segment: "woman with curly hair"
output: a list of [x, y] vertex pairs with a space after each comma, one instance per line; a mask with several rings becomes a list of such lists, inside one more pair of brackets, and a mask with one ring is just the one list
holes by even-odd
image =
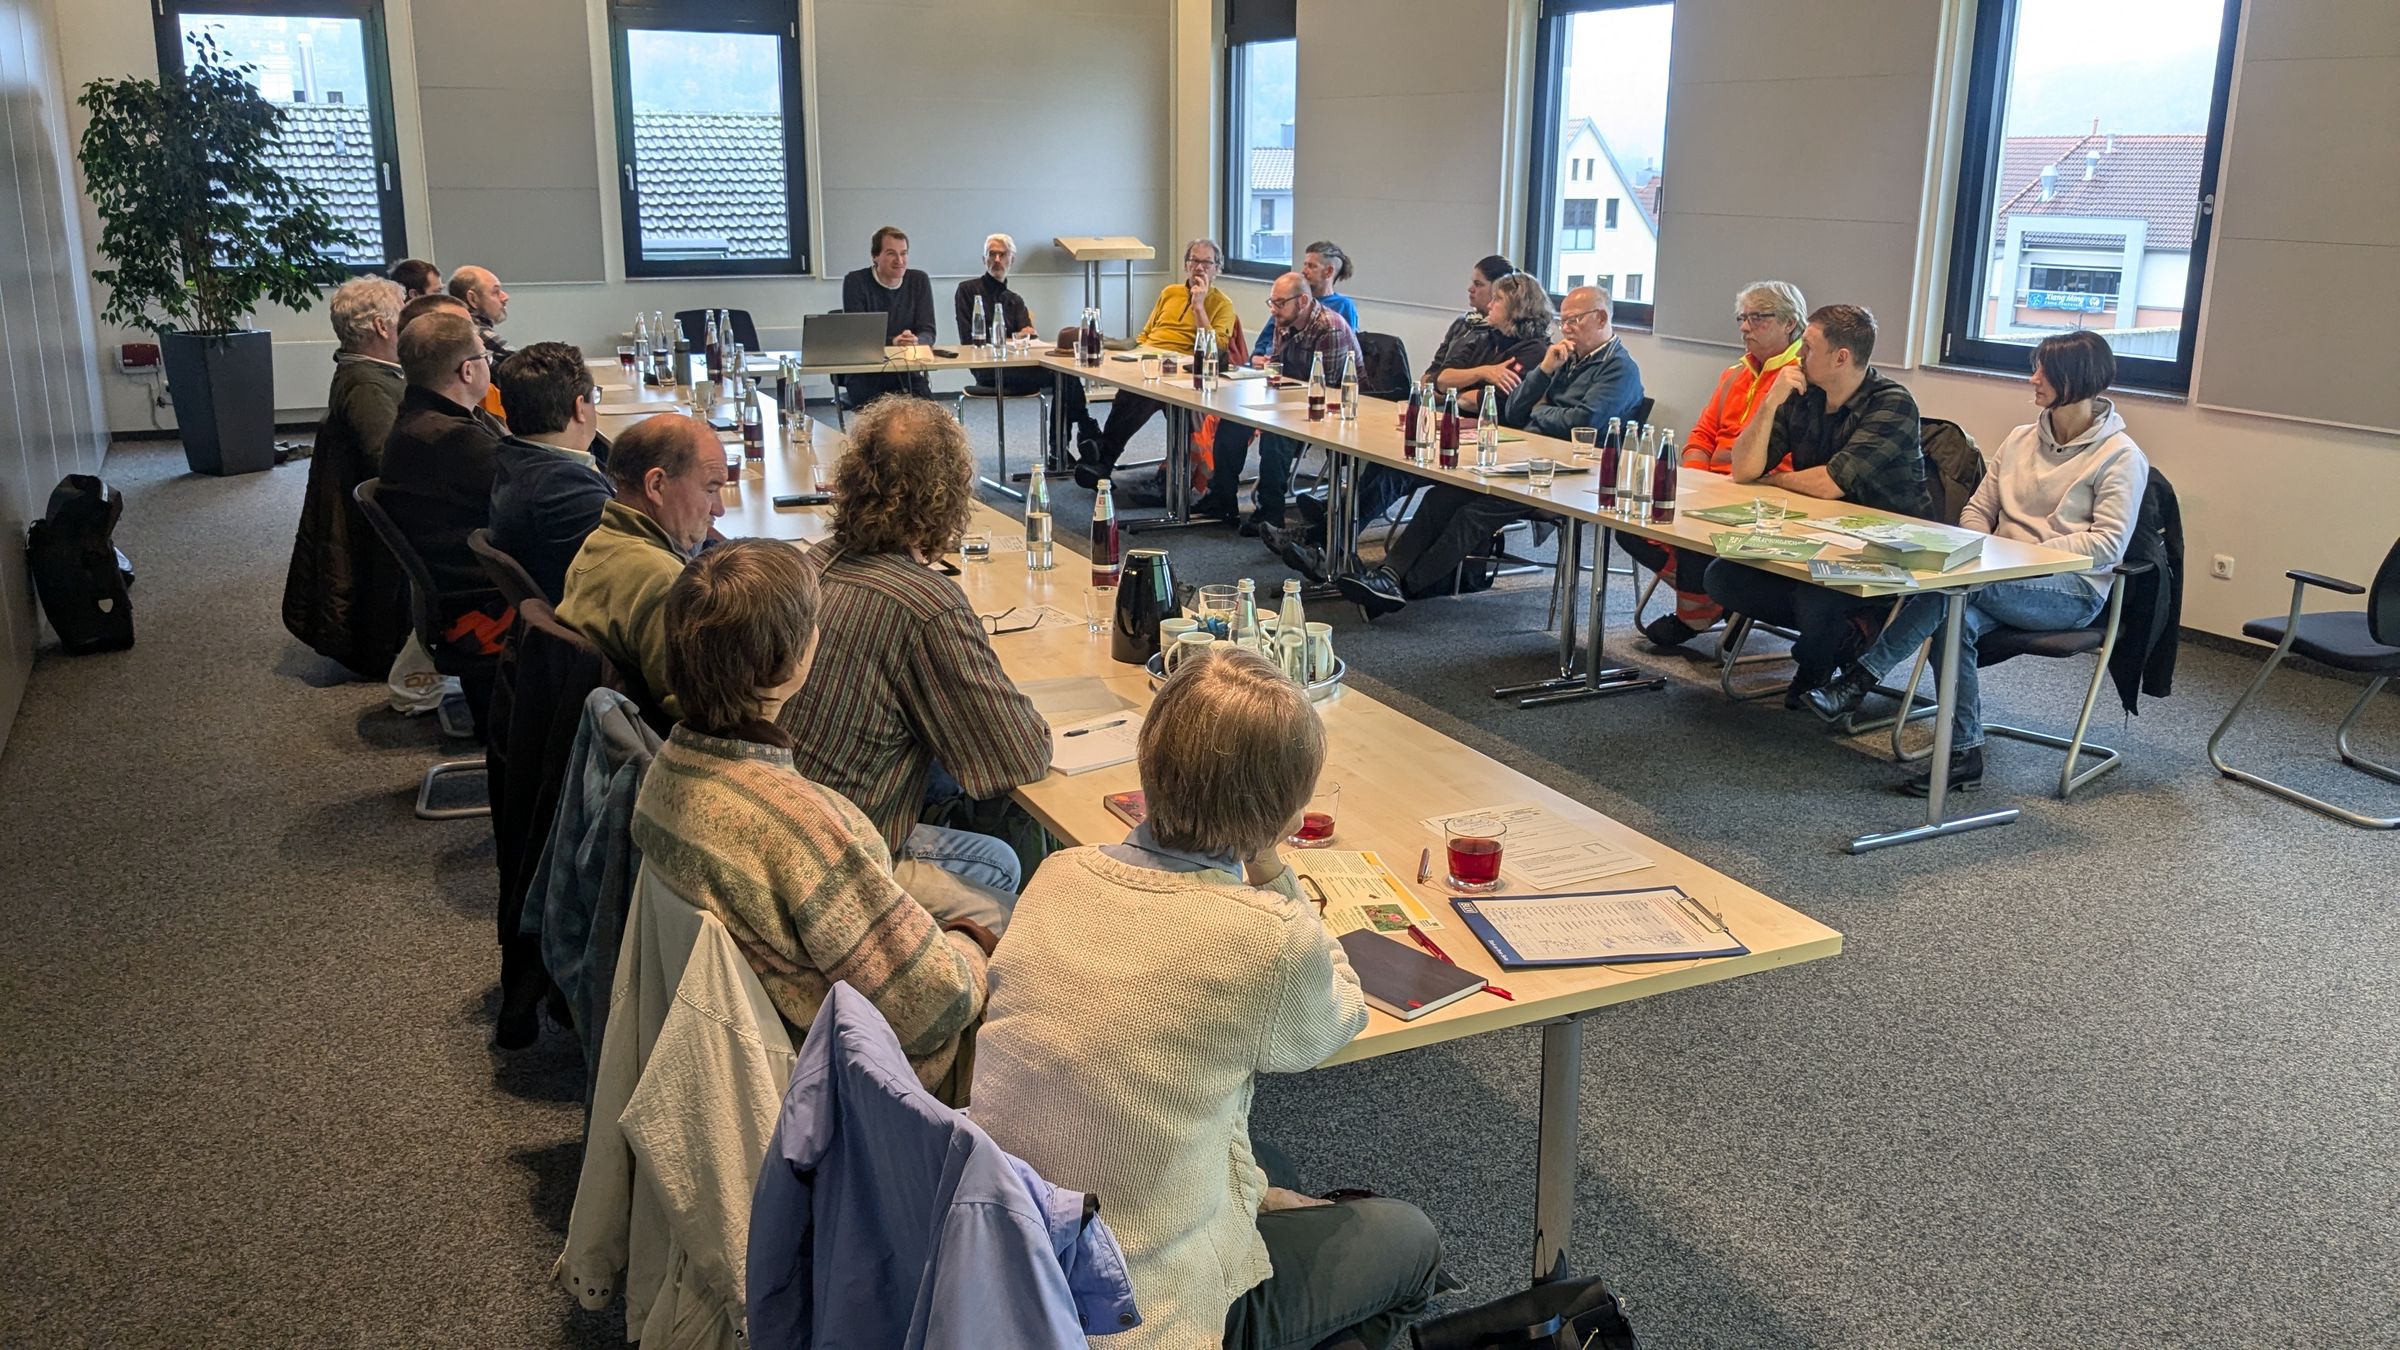
[[[1023, 871], [1016, 851], [998, 837], [920, 822], [928, 810], [956, 811], [955, 798], [989, 802], [1049, 771], [1050, 737], [1046, 721], [1003, 671], [973, 607], [959, 588], [930, 565], [958, 542], [970, 517], [973, 464], [965, 431], [945, 408], [923, 399], [888, 395], [851, 419], [846, 453], [836, 470], [833, 536], [806, 555], [821, 588], [822, 645], [811, 680], [781, 714], [802, 773], [854, 802], [885, 840], [902, 886], [940, 915], [969, 918], [998, 933], [1006, 924]], [[1004, 811], [967, 812], [987, 820]]]

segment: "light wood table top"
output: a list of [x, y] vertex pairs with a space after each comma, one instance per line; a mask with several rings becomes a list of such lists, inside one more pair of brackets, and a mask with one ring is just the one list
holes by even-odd
[[1147, 260], [1155, 257], [1155, 249], [1133, 236], [1056, 236], [1053, 243], [1079, 262], [1091, 262], [1109, 260]]

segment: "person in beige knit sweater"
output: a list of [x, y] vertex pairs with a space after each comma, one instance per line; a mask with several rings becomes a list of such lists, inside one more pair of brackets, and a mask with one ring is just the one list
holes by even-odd
[[1275, 850], [1299, 820], [1324, 759], [1324, 731], [1306, 693], [1255, 653], [1228, 652], [1182, 666], [1155, 699], [1140, 734], [1139, 767], [1149, 815], [1122, 844], [1064, 850], [1047, 858], [1021, 897], [1006, 940], [990, 966], [990, 1002], [978, 1042], [973, 1116], [999, 1143], [1052, 1181], [1095, 1195], [1126, 1253], [1143, 1324], [1105, 1338], [1107, 1348], [1389, 1346], [1430, 1300], [1442, 1252], [1431, 1222], [1410, 1204], [1376, 1197], [1330, 1204], [1293, 1194], [1271, 1150], [1252, 1150], [1247, 1114], [1258, 1072], [1298, 1072], [1318, 1065], [1363, 1029], [1369, 1016], [1356, 976]]
[[646, 774], [630, 828], [648, 869], [688, 902], [715, 915], [727, 927], [798, 1042], [834, 981], [846, 981], [871, 999], [890, 1024], [922, 1081], [945, 1100], [964, 1101], [960, 1040], [982, 1011], [993, 934], [967, 919], [938, 917], [897, 884], [882, 836], [854, 805], [796, 771], [791, 740], [774, 723], [781, 706], [806, 681], [816, 649], [818, 590], [799, 553], [783, 542], [743, 539], [713, 549], [686, 567], [665, 598], [666, 670], [684, 713]]

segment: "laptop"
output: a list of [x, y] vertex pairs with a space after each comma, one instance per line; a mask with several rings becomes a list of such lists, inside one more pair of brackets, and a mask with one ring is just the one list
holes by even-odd
[[885, 341], [889, 318], [882, 312], [804, 314], [802, 329], [802, 362], [814, 366], [880, 364], [886, 359]]

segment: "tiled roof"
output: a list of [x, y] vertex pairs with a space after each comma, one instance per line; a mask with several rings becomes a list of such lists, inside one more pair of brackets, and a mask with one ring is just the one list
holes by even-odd
[[349, 262], [380, 266], [387, 261], [381, 234], [382, 220], [377, 187], [376, 159], [369, 108], [358, 104], [293, 103], [279, 105], [283, 114], [276, 146], [266, 159], [288, 176], [318, 190], [337, 223], [356, 232], [362, 241], [346, 252]]
[[1268, 192], [1289, 192], [1293, 189], [1294, 167], [1294, 151], [1290, 146], [1253, 147], [1251, 165], [1250, 189], [1253, 193]]
[[1654, 222], [1658, 217], [1663, 187], [1663, 175], [1653, 175], [1649, 180], [1633, 189], [1635, 197], [1640, 204], [1645, 214]]
[[787, 256], [789, 248], [783, 121], [779, 115], [639, 112], [633, 116], [636, 157], [640, 178], [640, 223], [646, 251], [654, 255], [669, 250], [701, 257], [755, 258]]
[[[2011, 137], [2003, 145], [1996, 197], [1994, 244], [2004, 242], [2010, 216], [2139, 218], [2147, 222], [2147, 248], [2170, 251], [2189, 251], [2205, 145], [2203, 135], [2109, 135], [2097, 133], [2085, 136]], [[2042, 167], [2056, 164], [2056, 194], [2048, 201], [2039, 200]], [[2084, 181], [2087, 151], [2101, 151], [2092, 181]]]

